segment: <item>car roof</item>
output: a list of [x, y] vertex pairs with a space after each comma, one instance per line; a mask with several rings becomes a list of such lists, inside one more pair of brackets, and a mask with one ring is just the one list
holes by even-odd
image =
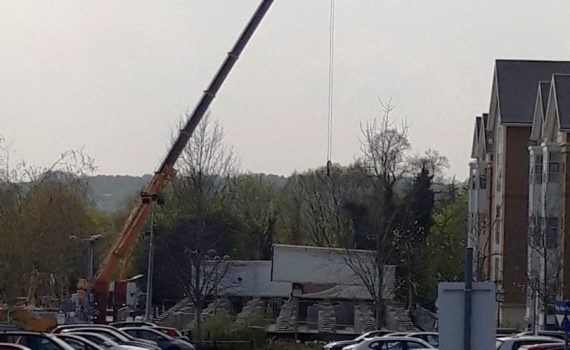
[[42, 337], [47, 338], [54, 342], [62, 348], [64, 349], [75, 350], [73, 347], [66, 343], [62, 340], [58, 338], [57, 338], [55, 334], [41, 332], [21, 331], [2, 331], [1, 333], [0, 331], [0, 336], [4, 335], [25, 336], [38, 336]]
[[393, 337], [378, 337], [367, 339], [367, 341], [416, 341], [421, 343], [425, 343], [426, 342], [422, 340], [417, 338], [413, 338], [402, 336], [397, 336]]
[[173, 338], [167, 334], [166, 334], [155, 328], [147, 327], [122, 327], [118, 329], [125, 331], [136, 330], [142, 330], [154, 332], [166, 337], [166, 338], [171, 339], [175, 339]]
[[0, 348], [5, 347], [7, 348], [8, 347], [15, 349], [26, 350], [31, 350], [31, 349], [23, 345], [19, 344], [12, 343], [8, 343], [0, 342]]
[[82, 334], [78, 332], [79, 333], [64, 333], [55, 335], [55, 337], [76, 339], [78, 341], [84, 342], [90, 346], [96, 349], [103, 349], [102, 347], [90, 340], [82, 337], [78, 334]]
[[127, 327], [120, 327], [119, 329], [124, 331], [131, 330], [149, 330], [155, 332], [157, 332], [163, 335], [167, 335], [166, 334], [155, 328], [147, 327], [142, 327], [131, 326]]
[[515, 336], [511, 337], [508, 337], [504, 339], [505, 342], [509, 341], [528, 340], [543, 340], [552, 341], [552, 340], [556, 341], [561, 342], [561, 340], [553, 337], [545, 336]]
[[57, 333], [62, 331], [62, 330], [78, 328], [84, 328], [88, 327], [95, 328], [116, 329], [116, 328], [109, 325], [99, 324], [70, 324], [66, 325], [62, 325], [58, 326], [51, 331], [51, 333]]

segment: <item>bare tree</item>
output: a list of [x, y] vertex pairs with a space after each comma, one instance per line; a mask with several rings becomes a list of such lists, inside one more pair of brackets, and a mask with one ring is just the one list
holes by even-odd
[[178, 163], [178, 174], [171, 187], [170, 199], [161, 212], [162, 220], [171, 232], [170, 239], [164, 242], [166, 251], [178, 251], [179, 254], [170, 254], [172, 270], [179, 271], [176, 275], [183, 290], [194, 306], [196, 314], [196, 336], [201, 338], [201, 314], [206, 302], [214, 296], [225, 273], [229, 249], [227, 236], [232, 229], [221, 209], [231, 197], [230, 191], [233, 179], [237, 172], [237, 161], [233, 149], [223, 144], [223, 130], [219, 123], [206, 116], [192, 136]]
[[363, 139], [361, 143], [362, 156], [357, 163], [358, 167], [367, 175], [373, 189], [373, 205], [364, 206], [358, 203], [348, 203], [347, 209], [351, 218], [351, 230], [353, 234], [358, 235], [358, 228], [366, 230], [370, 243], [374, 244], [375, 258], [372, 271], [368, 265], [361, 262], [359, 257], [353, 253], [355, 248], [354, 241], [345, 246], [347, 259], [347, 263], [360, 278], [367, 287], [374, 301], [376, 322], [378, 327], [382, 327], [384, 316], [384, 282], [386, 268], [396, 255], [394, 242], [395, 220], [397, 213], [395, 195], [395, 186], [407, 171], [406, 155], [411, 146], [407, 137], [408, 127], [405, 121], [400, 127], [391, 119], [391, 114], [395, 108], [390, 100], [385, 103], [380, 100], [382, 115], [378, 118], [362, 127]]
[[533, 309], [531, 313], [532, 319], [533, 330], [536, 330], [539, 323], [538, 314], [542, 316], [542, 324], [546, 327], [549, 307], [553, 304], [557, 290], [557, 282], [562, 268], [558, 262], [557, 247], [557, 242], [558, 220], [554, 217], [544, 217], [531, 216], [529, 223], [529, 258], [530, 258], [526, 284], [527, 294]]

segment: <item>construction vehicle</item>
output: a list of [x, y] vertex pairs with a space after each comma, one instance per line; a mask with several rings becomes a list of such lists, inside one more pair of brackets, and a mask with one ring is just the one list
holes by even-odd
[[[126, 298], [128, 261], [141, 230], [151, 211], [153, 203], [158, 199], [168, 180], [174, 176], [175, 172], [174, 166], [196, 128], [246, 45], [274, 0], [263, 0], [257, 9], [219, 69], [194, 110], [179, 133], [177, 138], [169, 150], [166, 156], [141, 196], [140, 201], [134, 208], [90, 284], [90, 288], [93, 293], [96, 311], [94, 321], [100, 323], [116, 321], [119, 310], [124, 309]], [[113, 279], [119, 277], [117, 281]]]

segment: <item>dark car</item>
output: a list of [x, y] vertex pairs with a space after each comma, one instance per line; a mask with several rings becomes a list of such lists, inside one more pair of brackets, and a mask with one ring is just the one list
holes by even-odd
[[22, 345], [9, 343], [0, 343], [0, 350], [32, 350]]
[[150, 350], [161, 350], [157, 345], [150, 345], [148, 340], [136, 338], [131, 335], [113, 327], [106, 328], [104, 327], [82, 327], [80, 328], [71, 328], [63, 330], [64, 333], [84, 332], [101, 334], [116, 342], [121, 345], [126, 345], [138, 347], [143, 348]]
[[144, 327], [126, 327], [120, 329], [124, 331], [135, 337], [150, 340], [157, 342], [158, 346], [163, 350], [194, 350], [194, 346], [188, 342], [180, 339], [177, 339], [167, 335], [160, 331], [152, 328]]
[[0, 343], [9, 343], [22, 345], [32, 350], [75, 350], [74, 348], [52, 334], [16, 331], [11, 331], [9, 332], [4, 332], [0, 333]]
[[153, 328], [158, 330], [172, 337], [176, 338], [180, 338], [184, 340], [189, 340], [187, 336], [182, 335], [176, 328], [160, 326], [151, 322], [141, 321], [122, 321], [120, 322], [111, 323], [110, 325], [117, 328], [132, 327], [144, 327]]

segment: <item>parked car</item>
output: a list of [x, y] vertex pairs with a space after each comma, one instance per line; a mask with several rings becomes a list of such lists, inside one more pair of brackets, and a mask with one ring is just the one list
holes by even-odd
[[403, 337], [407, 336], [410, 332], [394, 332], [385, 335], [382, 337]]
[[123, 321], [119, 322], [109, 323], [111, 324], [109, 325], [117, 328], [128, 327], [146, 327], [144, 326], [153, 327], [158, 327], [158, 325], [154, 323], [150, 322], [142, 321]]
[[370, 338], [383, 336], [390, 333], [390, 331], [384, 330], [374, 330], [376, 331], [371, 331], [363, 334], [351, 340], [338, 341], [329, 343], [323, 346], [323, 350], [340, 350], [344, 347], [358, 343], [366, 339]]
[[518, 350], [522, 347], [528, 345], [540, 344], [553, 343], [560, 343], [561, 341], [555, 338], [542, 336], [515, 336], [508, 338], [501, 338], [502, 343], [500, 345], [497, 349], [500, 350]]
[[58, 336], [73, 336], [82, 338], [90, 341], [96, 344], [100, 347], [107, 350], [144, 350], [146, 349], [134, 346], [126, 345], [122, 345], [109, 338], [104, 335], [96, 333], [82, 332], [75, 332], [71, 333], [63, 333]]
[[564, 348], [564, 343], [547, 343], [545, 344], [528, 345], [520, 347], [520, 350], [563, 350]]
[[70, 329], [85, 328], [101, 328], [110, 330], [116, 333], [121, 333], [125, 337], [132, 341], [138, 341], [157, 347], [157, 343], [147, 340], [141, 339], [137, 339], [128, 334], [121, 331], [117, 328], [109, 325], [99, 324], [71, 324], [67, 325], [62, 325], [57, 327], [50, 332], [53, 333], [61, 333], [65, 331]]
[[111, 323], [110, 325], [117, 328], [132, 327], [144, 327], [153, 328], [158, 330], [172, 337], [176, 338], [180, 338], [189, 341], [189, 338], [181, 334], [176, 328], [160, 326], [151, 322], [141, 321], [123, 321], [119, 322]]
[[343, 350], [400, 350], [435, 349], [430, 344], [420, 339], [404, 337], [378, 337], [366, 339], [358, 343], [344, 347]]
[[22, 345], [9, 343], [0, 343], [0, 350], [32, 350], [27, 347]]
[[194, 350], [194, 346], [188, 342], [183, 340], [174, 338], [156, 329], [147, 327], [125, 327], [120, 329], [132, 336], [139, 338], [155, 341], [162, 350]]
[[102, 347], [91, 341], [85, 338], [76, 335], [68, 334], [56, 334], [55, 336], [70, 345], [76, 350], [104, 350], [107, 348]]
[[[148, 340], [141, 339], [132, 337], [131, 335], [113, 327], [106, 328], [104, 327], [84, 327], [79, 328], [71, 328], [63, 330], [64, 333], [84, 332], [93, 333], [97, 333], [105, 336], [113, 340], [121, 345], [128, 345], [146, 349], [151, 350], [161, 350], [157, 345], [151, 345]], [[152, 343], [156, 344], [155, 342]]]
[[74, 350], [74, 348], [52, 334], [18, 331], [9, 331], [0, 333], [0, 343], [7, 343], [18, 344], [33, 350]]
[[413, 332], [408, 334], [404, 337], [410, 337], [420, 339], [425, 341], [434, 347], [437, 348], [439, 347], [439, 337], [437, 332]]
[[169, 327], [159, 326], [155, 326], [157, 327], [149, 327], [160, 331], [174, 338], [176, 338], [181, 339], [186, 341], [190, 341], [189, 337], [188, 337], [184, 335], [179, 331], [175, 328]]
[[565, 333], [562, 331], [542, 330], [538, 330], [535, 335], [532, 331], [527, 331], [520, 333], [516, 334], [516, 336], [534, 336], [532, 335], [545, 336], [555, 338], [562, 340], [566, 339], [565, 338]]

